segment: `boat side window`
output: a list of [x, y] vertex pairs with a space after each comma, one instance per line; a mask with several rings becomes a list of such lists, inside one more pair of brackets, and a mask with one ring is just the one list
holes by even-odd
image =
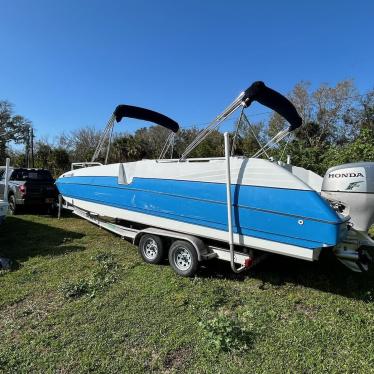
[[0, 171], [0, 180], [3, 180], [5, 175], [5, 171], [6, 170], [2, 169]]

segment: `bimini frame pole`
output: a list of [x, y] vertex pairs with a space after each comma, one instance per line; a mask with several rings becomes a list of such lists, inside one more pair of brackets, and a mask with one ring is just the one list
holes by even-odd
[[263, 152], [270, 146], [272, 142], [277, 143], [285, 137], [289, 132], [293, 131], [302, 125], [302, 120], [293, 104], [288, 99], [265, 85], [262, 81], [255, 82], [237, 97], [237, 99], [209, 124], [205, 129], [201, 131], [187, 148], [181, 156], [180, 161], [185, 160], [186, 156], [194, 149], [213, 131], [225, 120], [241, 106], [248, 107], [254, 100], [265, 106], [275, 111], [287, 120], [290, 124], [289, 128], [280, 132], [263, 147], [261, 148], [261, 152]]
[[180, 161], [184, 160], [187, 156], [190, 153], [208, 136], [216, 129], [218, 128], [220, 124], [230, 116], [239, 108], [244, 105], [243, 98], [245, 94], [243, 91], [228, 107], [209, 124], [205, 129], [200, 132], [197, 136], [188, 146], [180, 158]]
[[103, 164], [107, 165], [110, 151], [112, 140], [113, 133], [114, 123], [113, 123], [110, 130], [109, 135], [108, 141], [106, 154], [105, 159], [105, 163]]
[[226, 181], [227, 203], [228, 225], [228, 238], [230, 250], [230, 262], [232, 270], [236, 273], [239, 273], [246, 269], [244, 265], [237, 270], [235, 263], [234, 243], [233, 235], [232, 220], [232, 207], [231, 184], [231, 180], [230, 157], [230, 153], [229, 134], [225, 131], [224, 136], [225, 153], [226, 167]]
[[[111, 137], [111, 134], [113, 130], [115, 119], [116, 119], [114, 115], [111, 115], [103, 132], [99, 140], [98, 144], [92, 157], [91, 162], [96, 162], [94, 161], [98, 158], [105, 143], [106, 138], [107, 138]], [[107, 154], [108, 154], [110, 146], [108, 142]], [[109, 143], [111, 141], [109, 138]]]

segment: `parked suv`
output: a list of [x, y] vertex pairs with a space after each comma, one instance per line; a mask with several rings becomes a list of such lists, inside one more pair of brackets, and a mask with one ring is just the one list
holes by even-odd
[[[11, 168], [8, 189], [8, 194], [9, 208], [12, 214], [16, 214], [20, 206], [33, 206], [51, 209], [54, 207], [58, 193], [57, 189], [54, 183], [54, 179], [49, 171], [45, 169], [15, 168]], [[3, 196], [5, 184], [5, 174], [0, 172], [0, 196]]]

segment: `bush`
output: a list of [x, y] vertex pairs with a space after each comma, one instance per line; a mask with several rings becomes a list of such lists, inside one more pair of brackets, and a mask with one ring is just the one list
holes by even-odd
[[367, 129], [362, 129], [360, 134], [354, 142], [345, 145], [340, 147], [336, 146], [329, 149], [326, 153], [324, 159], [324, 167], [326, 170], [330, 167], [341, 164], [362, 161], [374, 161], [374, 131]]
[[91, 275], [88, 279], [82, 279], [75, 282], [66, 282], [60, 286], [59, 290], [66, 299], [75, 299], [87, 295], [94, 297], [99, 290], [103, 290], [111, 284], [115, 282], [117, 278], [116, 273], [118, 269], [118, 265], [112, 254], [104, 253], [100, 253], [90, 259], [93, 260], [97, 263], [96, 267]]
[[59, 289], [59, 290], [63, 295], [66, 299], [73, 298], [78, 298], [89, 293], [90, 291], [90, 287], [89, 283], [85, 280], [81, 279], [83, 280], [80, 280], [75, 283], [71, 282], [67, 282], [61, 285]]
[[244, 315], [240, 320], [236, 314], [231, 315], [220, 312], [215, 318], [207, 320], [201, 320], [199, 324], [202, 328], [205, 336], [209, 344], [218, 351], [242, 351], [250, 348], [253, 342], [254, 335], [252, 330], [253, 325], [249, 319], [252, 317], [250, 314]]

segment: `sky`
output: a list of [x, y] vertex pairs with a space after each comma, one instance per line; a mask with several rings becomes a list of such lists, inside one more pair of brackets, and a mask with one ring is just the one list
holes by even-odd
[[[361, 94], [374, 87], [374, 2], [370, 0], [254, 1], [138, 0], [134, 1], [98, 0], [66, 0], [62, 1], [40, 0], [0, 0], [0, 100], [6, 99], [14, 104], [16, 113], [23, 115], [32, 121], [37, 135], [52, 140], [60, 133], [73, 131], [84, 126], [93, 126], [101, 130], [116, 106], [120, 104], [143, 106], [166, 114], [184, 126], [205, 123], [214, 118], [242, 91], [254, 81], [262, 80], [269, 86], [286, 95], [298, 81], [307, 80], [315, 87], [322, 83], [335, 84], [342, 79], [353, 79]], [[120, 123], [120, 130], [132, 132], [145, 124], [136, 120]], [[255, 104], [248, 114], [256, 115], [267, 109]]]

